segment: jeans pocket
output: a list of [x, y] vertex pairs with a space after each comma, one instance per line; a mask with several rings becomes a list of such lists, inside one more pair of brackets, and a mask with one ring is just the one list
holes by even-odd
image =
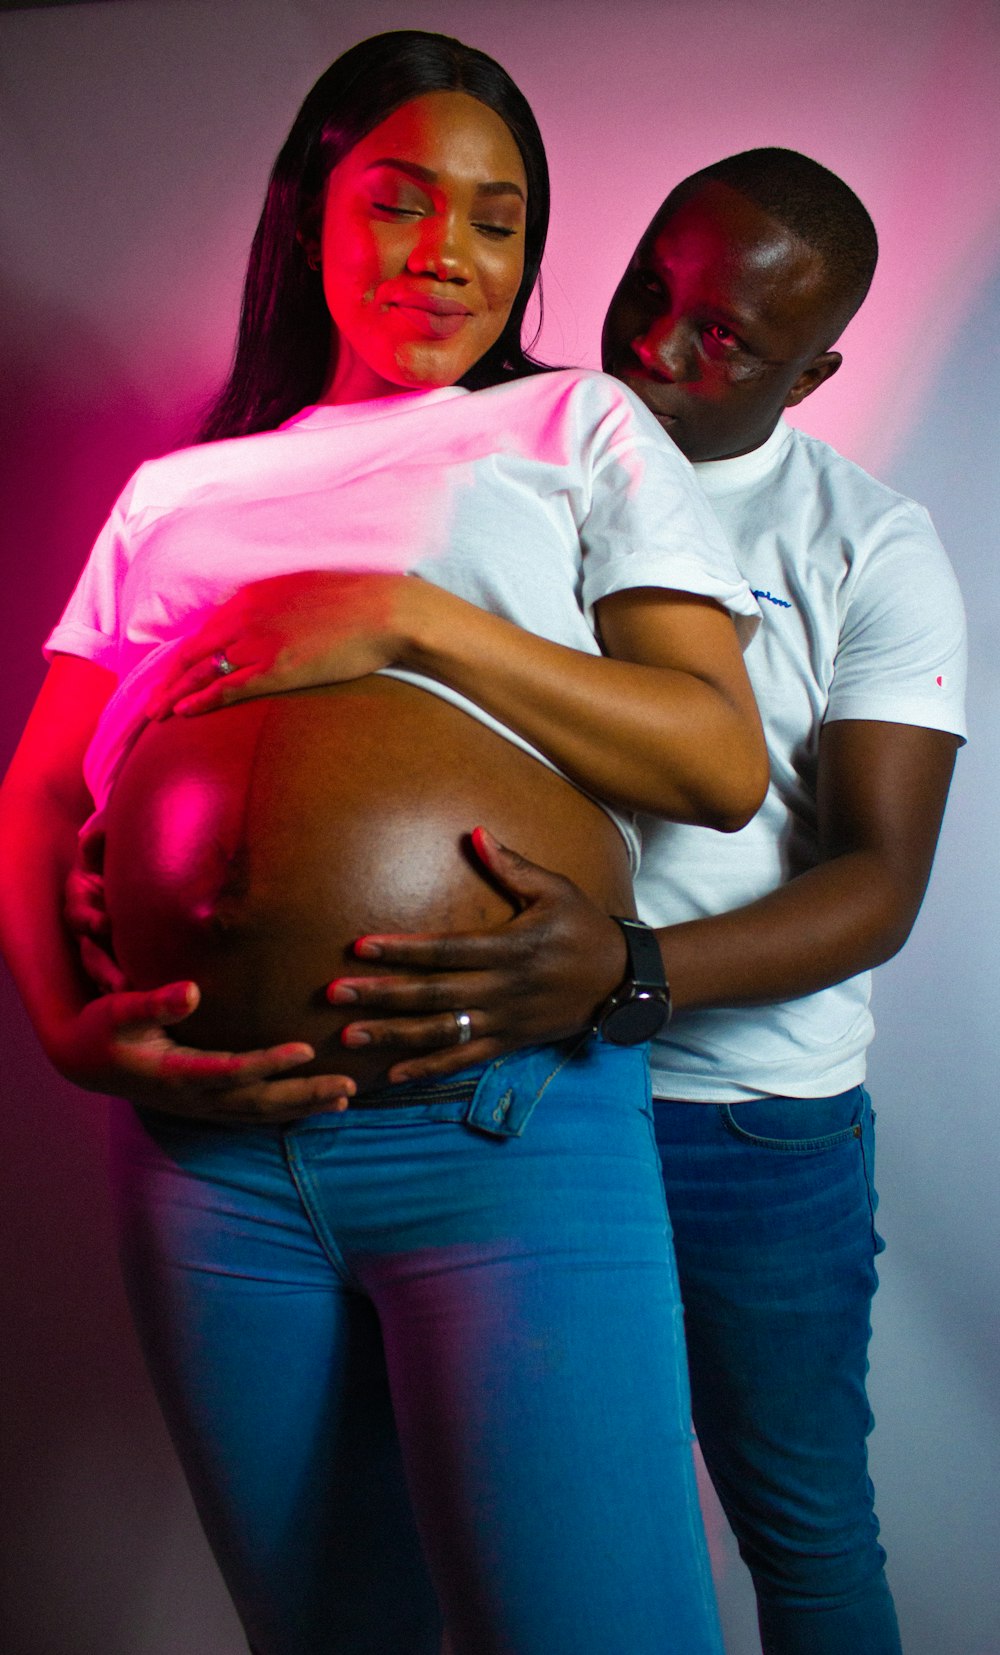
[[775, 1096], [716, 1106], [723, 1128], [739, 1142], [781, 1152], [803, 1154], [823, 1152], [863, 1137], [866, 1117], [870, 1118], [870, 1102], [863, 1086], [858, 1085], [840, 1094], [818, 1098]]

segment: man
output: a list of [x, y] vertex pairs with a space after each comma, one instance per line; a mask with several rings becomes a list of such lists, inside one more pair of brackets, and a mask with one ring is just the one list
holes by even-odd
[[[673, 997], [674, 1019], [652, 1045], [654, 1108], [686, 1310], [695, 1422], [706, 1462], [755, 1581], [764, 1655], [892, 1655], [900, 1646], [865, 1460], [871, 1418], [865, 1391], [871, 1298], [876, 1284], [871, 1108], [862, 1084], [870, 1036], [869, 970], [902, 947], [923, 899], [963, 725], [964, 646], [961, 607], [953, 577], [925, 513], [780, 418], [840, 368], [833, 344], [867, 292], [878, 248], [869, 216], [852, 192], [826, 169], [794, 152], [763, 148], [732, 157], [682, 182], [651, 223], [612, 301], [603, 333], [603, 365], [637, 391], [696, 468], [762, 608], [765, 625], [746, 657], [772, 754], [771, 791], [757, 819], [732, 837], [655, 821], [645, 824], [638, 911], [656, 930]], [[357, 952], [409, 970], [404, 977], [340, 980], [330, 998], [362, 1008], [346, 1039], [449, 1049], [397, 1065], [393, 1079], [446, 1073], [517, 1044], [568, 1034], [593, 1022], [624, 972], [622, 933], [572, 887], [478, 834], [476, 848], [521, 911], [499, 934], [449, 939], [364, 939]]]

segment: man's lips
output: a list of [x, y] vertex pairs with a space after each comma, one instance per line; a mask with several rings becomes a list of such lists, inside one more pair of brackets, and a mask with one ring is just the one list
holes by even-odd
[[640, 370], [627, 369], [616, 374], [640, 399], [659, 422], [667, 427], [675, 423], [679, 416], [676, 411], [670, 404], [674, 399], [671, 394], [674, 388], [668, 383]]

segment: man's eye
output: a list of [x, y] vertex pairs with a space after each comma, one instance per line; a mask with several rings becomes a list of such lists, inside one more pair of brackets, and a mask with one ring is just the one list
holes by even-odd
[[740, 342], [732, 331], [719, 324], [713, 324], [706, 327], [703, 331], [706, 339], [725, 349], [735, 349], [740, 348]]

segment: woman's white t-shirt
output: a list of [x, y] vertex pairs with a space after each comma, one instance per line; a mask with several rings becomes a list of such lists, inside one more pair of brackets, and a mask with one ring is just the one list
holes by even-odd
[[[143, 710], [164, 653], [242, 585], [299, 568], [408, 573], [422, 577], [547, 639], [590, 654], [600, 654], [593, 605], [614, 592], [639, 587], [674, 589], [711, 597], [729, 609], [746, 637], [757, 621], [758, 609], [688, 465], [638, 400], [620, 383], [593, 372], [559, 370], [472, 393], [456, 386], [354, 404], [310, 407], [275, 431], [188, 448], [142, 465], [119, 498], [46, 649], [80, 655], [112, 670], [119, 681], [86, 756], [85, 776], [98, 808], [104, 803], [123, 755], [143, 724]], [[448, 687], [413, 673], [394, 673], [452, 702], [546, 762], [526, 741]], [[634, 849], [635, 832], [626, 819], [612, 812]]]

